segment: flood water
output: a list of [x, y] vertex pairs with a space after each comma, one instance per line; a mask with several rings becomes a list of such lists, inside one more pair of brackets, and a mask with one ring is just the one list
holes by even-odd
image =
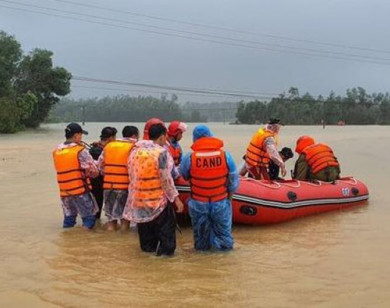
[[[174, 258], [159, 258], [140, 252], [137, 233], [133, 230], [125, 234], [105, 232], [101, 224], [94, 231], [88, 232], [79, 227], [69, 230], [62, 230], [62, 215], [51, 155], [52, 148], [63, 140], [64, 124], [50, 124], [37, 131], [24, 132], [14, 135], [0, 135], [0, 307], [98, 307], [146, 307], [165, 306], [198, 307], [242, 306], [257, 307], [300, 307], [304, 306], [333, 307], [390, 307], [390, 222], [390, 198], [389, 177], [390, 127], [370, 126], [321, 127], [317, 126], [284, 126], [281, 131], [280, 145], [294, 148], [295, 139], [302, 134], [312, 134], [318, 141], [330, 143], [341, 163], [342, 175], [353, 175], [368, 185], [370, 192], [369, 205], [339, 212], [332, 212], [271, 226], [234, 226], [235, 249], [228, 253], [198, 253], [194, 251], [191, 228], [184, 229], [182, 235], [178, 234], [178, 246]], [[225, 148], [231, 152], [238, 163], [256, 126], [243, 126], [210, 124], [213, 133], [225, 141]], [[86, 128], [91, 133], [84, 139], [89, 142], [96, 140], [103, 126], [114, 125], [121, 131], [124, 123], [87, 123]], [[182, 142], [185, 152], [190, 148], [193, 124]], [[288, 165], [289, 170], [293, 165], [292, 160]], [[141, 131], [143, 125], [137, 124]]]

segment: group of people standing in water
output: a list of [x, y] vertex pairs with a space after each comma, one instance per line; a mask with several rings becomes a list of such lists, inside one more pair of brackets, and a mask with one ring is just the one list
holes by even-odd
[[[87, 133], [78, 123], [69, 123], [65, 129], [65, 141], [54, 149], [53, 156], [64, 216], [63, 228], [72, 228], [76, 223], [77, 214], [81, 216], [83, 228], [92, 229], [100, 217], [102, 208], [107, 218], [106, 230], [128, 230], [131, 222], [137, 224], [140, 246], [143, 251], [168, 256], [173, 255], [176, 248], [176, 212], [183, 212], [184, 207], [174, 182], [180, 177], [189, 180], [191, 192], [188, 204], [188, 209], [193, 229], [195, 249], [204, 251], [212, 249], [224, 251], [233, 249], [232, 224], [232, 197], [239, 185], [239, 174], [266, 180], [280, 180], [279, 169], [282, 177], [286, 175], [285, 161], [294, 156], [289, 147], [277, 152], [278, 134], [282, 124], [279, 119], [272, 119], [255, 133], [248, 145], [244, 159], [246, 164], [238, 171], [231, 154], [223, 149], [223, 140], [215, 138], [207, 125], [199, 124], [193, 129], [191, 152], [183, 155], [179, 142], [187, 130], [187, 124], [174, 120], [167, 128], [163, 121], [155, 117], [146, 122], [143, 134], [143, 139], [139, 141], [139, 129], [134, 126], [125, 126], [122, 131], [122, 138], [117, 138], [117, 130], [113, 127], [105, 127], [101, 132], [100, 141], [87, 146], [82, 140], [82, 135]], [[300, 155], [296, 163], [293, 177], [300, 180], [314, 180], [333, 181], [339, 177], [340, 169], [337, 160], [329, 146], [315, 143], [311, 136], [303, 136], [298, 139], [295, 151]]]

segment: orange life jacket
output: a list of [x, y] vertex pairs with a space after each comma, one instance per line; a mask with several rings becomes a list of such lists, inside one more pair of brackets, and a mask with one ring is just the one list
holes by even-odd
[[118, 190], [128, 190], [129, 182], [128, 170], [127, 165], [128, 159], [130, 152], [134, 145], [134, 143], [130, 141], [124, 140], [116, 140], [108, 143], [104, 148], [104, 178], [103, 189]]
[[223, 141], [213, 137], [204, 137], [197, 140], [192, 146], [193, 152], [191, 156], [190, 182], [191, 186], [191, 198], [198, 201], [205, 202], [215, 202], [223, 200], [228, 196], [227, 184], [229, 171], [226, 159], [225, 152], [221, 149], [223, 146]]
[[168, 142], [168, 148], [171, 155], [174, 161], [176, 167], [177, 166], [179, 165], [181, 161], [181, 157], [182, 151], [180, 147], [181, 146], [175, 147], [173, 146], [171, 142]]
[[131, 162], [133, 170], [131, 174], [135, 177], [132, 179], [131, 186], [133, 193], [133, 205], [136, 207], [145, 207], [156, 208], [160, 206], [164, 193], [159, 172], [159, 164], [158, 159], [160, 155], [164, 150], [163, 148], [157, 147], [152, 149], [145, 149], [141, 148], [137, 149], [135, 153], [131, 155]]
[[251, 166], [260, 167], [268, 167], [270, 162], [270, 158], [268, 154], [264, 145], [264, 141], [269, 137], [275, 137], [275, 133], [268, 131], [263, 128], [261, 128], [254, 134], [247, 148], [245, 159], [247, 164]]
[[316, 144], [306, 147], [302, 152], [305, 156], [307, 162], [311, 170], [311, 173], [315, 174], [329, 166], [334, 166], [332, 167], [340, 166], [331, 148], [327, 144], [319, 143], [321, 144]]
[[53, 156], [55, 168], [57, 172], [57, 181], [59, 186], [60, 192], [60, 197], [74, 196], [83, 194], [91, 190], [89, 178], [85, 178], [85, 173], [80, 164], [79, 157], [80, 152], [85, 148], [80, 145], [76, 145], [71, 147], [61, 149], [57, 149], [53, 151]]

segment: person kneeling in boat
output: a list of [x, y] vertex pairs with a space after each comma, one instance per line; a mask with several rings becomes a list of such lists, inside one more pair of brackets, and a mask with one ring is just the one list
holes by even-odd
[[121, 230], [125, 231], [129, 229], [129, 221], [122, 218], [124, 207], [125, 207], [128, 195], [129, 180], [127, 164], [130, 153], [138, 139], [139, 132], [136, 126], [124, 126], [122, 133], [123, 139], [113, 140], [106, 145], [100, 157], [99, 156], [98, 167], [100, 172], [104, 177], [103, 183], [104, 195], [104, 211], [108, 221], [106, 226], [108, 231], [114, 231], [116, 228], [118, 220], [120, 220]]
[[184, 179], [190, 180], [191, 196], [188, 205], [194, 233], [194, 246], [196, 250], [208, 250], [212, 248], [219, 250], [229, 250], [233, 248], [233, 239], [231, 230], [232, 222], [232, 208], [231, 199], [233, 192], [237, 189], [239, 184], [238, 175], [234, 161], [230, 154], [222, 149], [223, 145], [223, 141], [213, 137], [208, 127], [204, 125], [197, 125], [193, 131], [193, 139], [192, 152], [185, 155], [180, 166], [180, 172]]
[[332, 150], [327, 144], [321, 143], [315, 143], [315, 140], [309, 136], [300, 136], [297, 141], [295, 151], [300, 155], [295, 164], [293, 178], [296, 180], [318, 180], [328, 182], [332, 182], [339, 178], [340, 172], [340, 167], [337, 159]]
[[[283, 178], [279, 177], [280, 167], [276, 164], [275, 164], [273, 160], [271, 160], [269, 166], [268, 175], [269, 173], [270, 180], [283, 180], [281, 179]], [[294, 155], [291, 149], [292, 148], [284, 147], [280, 152], [279, 150], [279, 154], [283, 161], [284, 162], [285, 162], [293, 157]]]
[[168, 148], [173, 158], [176, 167], [180, 164], [182, 157], [182, 149], [179, 143], [179, 142], [182, 138], [183, 134], [187, 129], [187, 125], [183, 122], [176, 121], [172, 121], [168, 127]]
[[248, 172], [250, 176], [256, 179], [261, 179], [270, 180], [268, 172], [269, 164], [271, 160], [278, 166], [281, 168], [281, 174], [283, 178], [286, 174], [286, 170], [284, 161], [280, 156], [277, 150], [277, 141], [279, 132], [282, 125], [280, 119], [270, 119], [268, 123], [264, 127], [259, 129], [253, 136], [247, 148], [246, 155], [244, 156], [245, 160], [245, 164], [240, 171], [240, 175], [243, 176]]
[[96, 220], [95, 215], [98, 211], [98, 207], [94, 198], [91, 192], [90, 178], [95, 178], [99, 173], [98, 169], [92, 157], [82, 143], [82, 134], [88, 134], [88, 132], [83, 130], [79, 124], [75, 123], [71, 123], [66, 126], [65, 133], [66, 141], [57, 146], [53, 153], [54, 164], [57, 172], [57, 181], [59, 186], [62, 206], [64, 215], [63, 228], [72, 228], [76, 223], [76, 218], [79, 213], [81, 217], [85, 229], [93, 229]]

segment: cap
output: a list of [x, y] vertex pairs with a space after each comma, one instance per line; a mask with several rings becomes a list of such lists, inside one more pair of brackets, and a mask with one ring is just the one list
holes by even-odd
[[274, 118], [270, 118], [267, 124], [275, 124], [284, 125], [284, 123], [282, 123], [280, 119]]
[[193, 131], [193, 140], [194, 142], [200, 138], [203, 137], [211, 137], [213, 136], [210, 130], [207, 126], [203, 124], [196, 125]]
[[105, 139], [116, 135], [117, 131], [118, 130], [114, 127], [104, 127], [101, 132], [100, 138], [103, 139]]
[[87, 131], [83, 130], [81, 126], [79, 124], [75, 123], [71, 123], [67, 125], [65, 129], [65, 135], [70, 137], [77, 133], [81, 133], [87, 135], [88, 133]]

